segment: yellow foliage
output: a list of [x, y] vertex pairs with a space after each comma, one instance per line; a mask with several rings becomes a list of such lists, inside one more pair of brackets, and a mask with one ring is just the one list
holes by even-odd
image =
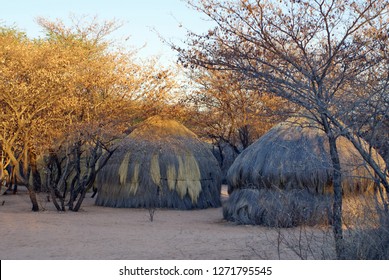
[[127, 130], [130, 125], [151, 112], [155, 111], [169, 100], [168, 93], [176, 86], [172, 79], [173, 72], [160, 69], [152, 62], [140, 65], [134, 62], [133, 57], [134, 52], [125, 52], [113, 44], [108, 44], [105, 37], [119, 27], [115, 21], [109, 21], [98, 23], [95, 17], [88, 23], [88, 18], [72, 19], [74, 26], [67, 28], [61, 20], [53, 22], [39, 17], [38, 22], [48, 35], [43, 39], [30, 39], [18, 31], [0, 27], [0, 147], [15, 167], [21, 161], [28, 164], [30, 153], [43, 154], [58, 152], [67, 153], [73, 144], [79, 142], [98, 141], [107, 145]]

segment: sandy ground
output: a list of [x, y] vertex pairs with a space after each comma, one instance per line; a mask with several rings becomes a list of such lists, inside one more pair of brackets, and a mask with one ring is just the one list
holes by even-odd
[[[325, 235], [323, 230], [315, 229], [302, 230], [295, 228], [280, 232], [274, 229], [256, 226], [236, 225], [222, 220], [222, 208], [190, 211], [166, 210], [156, 210], [153, 223], [147, 209], [120, 209], [95, 206], [94, 199], [87, 196], [80, 211], [76, 213], [72, 212], [58, 213], [52, 204], [45, 201], [44, 197], [40, 197], [41, 208], [46, 210], [35, 213], [30, 211], [31, 205], [27, 194], [22, 189], [18, 194], [0, 196], [0, 260], [48, 260], [52, 259], [75, 260], [88, 259], [92, 260], [105, 259], [111, 260], [180, 259], [186, 260], [207, 259], [297, 259], [301, 256], [308, 258], [321, 258], [323, 253], [321, 244]], [[306, 245], [301, 245], [301, 235], [310, 242]], [[224, 201], [227, 196], [224, 189], [222, 196]], [[300, 242], [298, 248], [293, 244]]]

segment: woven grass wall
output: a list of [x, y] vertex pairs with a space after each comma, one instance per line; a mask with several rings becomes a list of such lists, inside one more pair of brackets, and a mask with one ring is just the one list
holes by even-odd
[[96, 182], [98, 193], [96, 200], [97, 205], [113, 207], [142, 207], [147, 208], [154, 207], [186, 209], [216, 207], [220, 206], [221, 171], [216, 160], [209, 149], [192, 132], [182, 125], [172, 120], [167, 120], [160, 117], [154, 117], [147, 120], [136, 128], [126, 139], [121, 142], [112, 157], [98, 175]]

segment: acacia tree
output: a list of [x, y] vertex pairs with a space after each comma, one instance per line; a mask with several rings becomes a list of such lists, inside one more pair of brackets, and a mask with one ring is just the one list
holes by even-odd
[[[23, 34], [12, 29], [3, 28], [0, 35], [1, 45], [0, 54], [1, 60], [0, 105], [1, 109], [0, 116], [0, 139], [1, 147], [7, 159], [8, 163], [12, 164], [15, 175], [19, 183], [25, 185], [28, 189], [33, 206], [33, 212], [39, 209], [33, 186], [29, 183], [30, 167], [30, 162], [32, 155], [37, 154], [37, 146], [43, 145], [46, 141], [47, 129], [52, 122], [53, 118], [48, 117], [60, 102], [56, 95], [61, 96], [64, 92], [59, 79], [53, 75], [49, 75], [47, 70], [53, 67], [58, 68], [53, 64], [52, 55], [55, 50], [51, 50], [40, 44], [36, 44], [30, 40]], [[55, 92], [50, 89], [57, 88]]]
[[[113, 143], [124, 135], [123, 132], [129, 128], [133, 122], [160, 111], [165, 99], [174, 86], [171, 72], [157, 68], [152, 63], [140, 65], [133, 62], [131, 55], [118, 49], [113, 51], [114, 45], [105, 38], [117, 27], [110, 22], [100, 25], [94, 22], [79, 24], [81, 21], [76, 21], [75, 25], [68, 28], [63, 25], [61, 21], [55, 22], [39, 19], [40, 24], [49, 33], [48, 42], [52, 45], [58, 44], [67, 49], [69, 45], [73, 54], [79, 52], [69, 66], [73, 74], [69, 90], [77, 101], [76, 106], [72, 106], [71, 120], [65, 133], [61, 135], [63, 144], [59, 147], [65, 164], [62, 168], [55, 159], [49, 157], [48, 163], [57, 170], [52, 182], [52, 197], [54, 202], [58, 192], [66, 182], [66, 178], [73, 175], [69, 188], [69, 199], [68, 204], [69, 210], [78, 211], [87, 191], [91, 188], [98, 172], [105, 164], [114, 151]], [[59, 198], [61, 202], [61, 207], [57, 204], [57, 210], [64, 210], [63, 206], [66, 195], [66, 190], [63, 196]]]
[[283, 119], [286, 115], [286, 111], [292, 110], [291, 106], [288, 106], [287, 102], [278, 97], [266, 94], [257, 95], [257, 92], [245, 87], [244, 81], [241, 81], [234, 76], [234, 72], [228, 71], [202, 70], [190, 69], [188, 73], [188, 77], [191, 82], [186, 94], [181, 101], [191, 113], [189, 118], [185, 122], [189, 126], [201, 137], [211, 141], [216, 150], [222, 170], [227, 171], [232, 162], [238, 154], [271, 128], [274, 124]]
[[256, 92], [246, 88], [242, 83], [234, 77], [233, 72], [224, 72], [208, 70], [192, 72], [191, 79], [194, 83], [190, 92], [186, 97], [186, 101], [189, 106], [193, 106], [198, 111], [199, 117], [197, 124], [203, 132], [199, 134], [215, 140], [215, 142], [223, 142], [229, 145], [238, 154], [272, 126], [285, 113], [280, 110], [286, 110], [286, 104], [279, 98], [265, 94], [260, 95]]
[[[334, 200], [333, 209], [333, 230], [336, 243], [337, 258], [344, 258], [342, 223], [342, 202], [341, 169], [337, 149], [336, 140], [341, 134], [349, 139], [374, 171], [381, 184], [389, 191], [387, 172], [372, 156], [372, 150], [366, 147], [354, 127], [345, 122], [352, 112], [359, 110], [367, 105], [380, 104], [379, 108], [385, 108], [381, 102], [388, 96], [387, 86], [388, 82], [388, 1], [382, 0], [357, 1], [323, 0], [259, 1], [243, 0], [222, 2], [213, 0], [203, 0], [189, 3], [196, 9], [206, 15], [216, 23], [216, 27], [205, 34], [190, 34], [187, 41], [187, 49], [176, 47], [182, 63], [211, 69], [235, 71], [238, 75], [259, 92], [268, 92], [284, 98], [305, 109], [327, 134], [333, 167]], [[387, 114], [387, 110], [383, 109], [380, 114]]]
[[[68, 28], [61, 21], [53, 22], [43, 19], [37, 20], [48, 36], [42, 39], [30, 40], [23, 34], [12, 29], [2, 28], [0, 52], [0, 94], [0, 135], [0, 147], [16, 171], [18, 183], [26, 186], [29, 191], [34, 211], [38, 211], [39, 207], [30, 177], [35, 161], [40, 158], [40, 168], [46, 171], [47, 183], [57, 210], [64, 210], [64, 200], [67, 193], [69, 209], [75, 211], [79, 209], [86, 192], [91, 186], [97, 173], [108, 157], [101, 161], [104, 149], [107, 156], [112, 152], [113, 139], [120, 138], [125, 130], [148, 113], [159, 110], [153, 108], [161, 107], [156, 101], [169, 91], [172, 79], [170, 73], [157, 68], [152, 65], [137, 65], [133, 60], [131, 54], [124, 52], [104, 39], [118, 27], [112, 22], [97, 23], [95, 17], [92, 22], [75, 20], [75, 25]], [[61, 198], [58, 190], [66, 190]], [[60, 198], [60, 204], [55, 200]], [[154, 101], [150, 106], [150, 100]]]

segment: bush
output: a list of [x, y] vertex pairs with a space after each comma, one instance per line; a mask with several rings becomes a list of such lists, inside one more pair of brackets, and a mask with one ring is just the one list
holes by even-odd
[[358, 260], [378, 260], [389, 259], [389, 213], [384, 210], [383, 206], [374, 195], [367, 195], [367, 196], [344, 200], [344, 223], [346, 227], [344, 237], [345, 255], [347, 259]]
[[364, 229], [360, 228], [356, 229], [350, 231], [345, 239], [345, 255], [347, 259], [354, 260], [389, 260], [389, 232], [388, 227], [381, 225], [379, 227], [375, 228]]

